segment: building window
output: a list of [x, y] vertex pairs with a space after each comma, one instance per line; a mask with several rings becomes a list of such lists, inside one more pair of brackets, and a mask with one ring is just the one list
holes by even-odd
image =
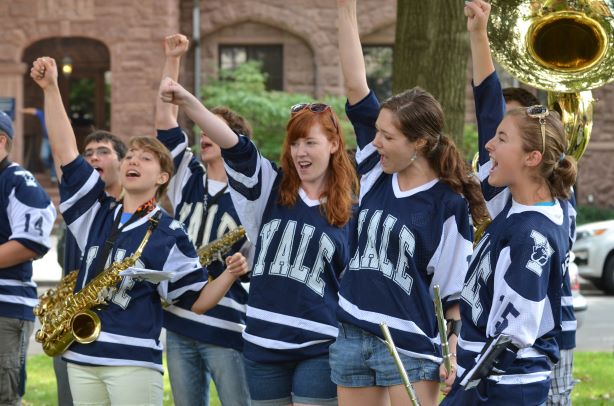
[[283, 45], [219, 45], [219, 65], [220, 69], [231, 69], [235, 68], [241, 64], [250, 61], [259, 61], [262, 65], [262, 70], [267, 76], [266, 86], [268, 90], [283, 90]]
[[366, 69], [367, 81], [370, 89], [372, 89], [380, 100], [384, 100], [392, 95], [392, 75], [393, 49], [393, 45], [367, 45], [363, 47], [363, 51]]

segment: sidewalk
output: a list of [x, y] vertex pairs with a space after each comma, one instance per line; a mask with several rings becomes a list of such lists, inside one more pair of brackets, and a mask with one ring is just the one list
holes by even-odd
[[[33, 262], [33, 279], [39, 286], [40, 290], [41, 285], [46, 289], [47, 286], [54, 286], [58, 283], [62, 276], [62, 270], [57, 261], [57, 237], [53, 234], [51, 237], [52, 244], [51, 248], [44, 257]], [[39, 294], [42, 293], [39, 289]]]
[[[52, 234], [51, 239], [52, 244], [51, 248], [44, 257], [33, 262], [33, 280], [38, 286], [38, 294], [39, 296], [47, 290], [56, 286], [62, 276], [62, 270], [57, 261], [57, 237]], [[33, 355], [42, 354], [43, 352], [41, 344], [35, 341], [34, 336], [36, 332], [40, 327], [40, 323], [37, 317], [35, 321], [34, 332], [29, 340], [28, 355]]]

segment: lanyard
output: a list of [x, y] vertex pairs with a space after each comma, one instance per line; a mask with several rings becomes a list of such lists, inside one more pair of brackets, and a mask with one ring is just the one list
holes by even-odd
[[[101, 272], [104, 270], [106, 261], [120, 232], [129, 225], [137, 221], [145, 216], [155, 208], [155, 199], [151, 199], [151, 200], [140, 206], [132, 215], [128, 221], [121, 226], [118, 226], [122, 216], [123, 208], [117, 215], [112, 226], [111, 231], [104, 245], [100, 255], [97, 256], [96, 265], [92, 274], [92, 279], [96, 277]], [[158, 211], [157, 216], [156, 221], [159, 216], [159, 212]]]
[[229, 184], [227, 184], [217, 193], [212, 198], [209, 207], [208, 195], [209, 197], [208, 178], [209, 177], [205, 177], [205, 182], [203, 202], [203, 208], [201, 221], [196, 240], [195, 245], [198, 249], [203, 243], [203, 234], [207, 218], [208, 210], [210, 206], [214, 206], [224, 194]]

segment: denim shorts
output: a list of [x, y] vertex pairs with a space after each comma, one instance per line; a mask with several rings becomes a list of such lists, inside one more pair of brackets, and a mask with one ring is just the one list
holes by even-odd
[[280, 363], [260, 363], [244, 358], [245, 367], [247, 380], [253, 406], [278, 406], [296, 403], [327, 406], [337, 405], [336, 385], [331, 381], [329, 361], [329, 356], [321, 356], [300, 361]]
[[[333, 382], [340, 386], [350, 387], [391, 386], [403, 384], [396, 365], [383, 340], [368, 332], [350, 324], [339, 323], [339, 334], [335, 343], [330, 346], [331, 375]], [[411, 357], [403, 354], [399, 354], [406, 371], [411, 382], [422, 381], [439, 381], [439, 366], [436, 362], [426, 359]]]

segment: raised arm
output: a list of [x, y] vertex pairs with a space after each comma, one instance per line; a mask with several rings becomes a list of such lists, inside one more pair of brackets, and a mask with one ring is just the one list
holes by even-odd
[[167, 77], [162, 80], [160, 87], [160, 97], [163, 102], [175, 104], [184, 109], [189, 118], [203, 130], [211, 140], [223, 149], [227, 149], [236, 145], [239, 140], [238, 136], [228, 127], [227, 123], [207, 109], [197, 98], [172, 79]]
[[[162, 78], [168, 77], [176, 81], [178, 80], [181, 57], [186, 53], [189, 48], [189, 41], [186, 36], [179, 34], [174, 34], [165, 38], [164, 43], [165, 61], [163, 71]], [[156, 104], [156, 112], [155, 123], [157, 129], [166, 130], [179, 126], [177, 122], [178, 107], [172, 104], [165, 103], [158, 97]]]
[[339, 52], [344, 79], [346, 95], [350, 104], [353, 105], [357, 103], [369, 94], [369, 90], [366, 78], [366, 72], [363, 54], [359, 36], [357, 17], [357, 9], [356, 0], [337, 0], [338, 10], [338, 34]]
[[64, 107], [58, 85], [58, 72], [56, 63], [54, 59], [47, 57], [43, 57], [37, 59], [33, 64], [30, 74], [34, 81], [43, 89], [44, 95], [44, 108], [47, 131], [57, 173], [61, 174], [61, 167], [68, 164], [76, 159], [79, 155], [75, 135]]
[[469, 33], [472, 57], [474, 86], [478, 86], [491, 74], [495, 71], [490, 50], [490, 46], [487, 31], [487, 26], [491, 8], [490, 4], [482, 0], [474, 0], [465, 4], [465, 14], [467, 17], [467, 28]]

